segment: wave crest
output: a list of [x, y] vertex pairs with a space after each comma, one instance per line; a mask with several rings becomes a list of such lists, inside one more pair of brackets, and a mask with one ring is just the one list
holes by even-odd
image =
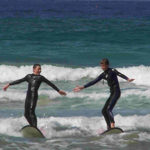
[[[85, 77], [91, 78], [95, 78], [103, 71], [98, 67], [94, 67], [76, 68], [62, 67], [50, 65], [43, 65], [42, 68], [42, 75], [43, 75], [49, 79], [49, 80], [54, 81], [58, 80], [58, 81], [62, 80], [67, 81], [74, 81], [79, 80]], [[123, 73], [129, 77], [131, 78], [135, 78], [135, 79], [134, 83], [138, 85], [144, 85], [149, 86], [150, 84], [149, 80], [150, 74], [150, 66], [146, 66], [140, 65], [142, 66], [135, 66], [131, 67], [117, 68], [117, 70]], [[27, 74], [32, 73], [32, 66], [22, 66], [18, 67], [16, 66], [0, 65], [0, 71], [1, 73], [0, 78], [0, 82], [7, 82], [15, 80], [23, 77]], [[123, 80], [119, 78], [122, 82]]]

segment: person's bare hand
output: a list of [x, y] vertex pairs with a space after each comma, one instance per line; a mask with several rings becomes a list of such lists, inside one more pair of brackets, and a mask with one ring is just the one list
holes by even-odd
[[128, 79], [128, 82], [131, 82], [135, 80], [136, 79]]
[[78, 92], [82, 90], [83, 89], [85, 88], [82, 86], [78, 86], [72, 90], [75, 92]]
[[11, 85], [8, 84], [4, 86], [3, 89], [4, 91], [8, 90], [6, 89]]
[[60, 89], [59, 94], [62, 95], [66, 96], [67, 95], [66, 92], [65, 92], [61, 90]]

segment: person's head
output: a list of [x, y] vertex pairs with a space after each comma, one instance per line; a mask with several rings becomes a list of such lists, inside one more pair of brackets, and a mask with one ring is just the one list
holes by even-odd
[[106, 58], [105, 58], [101, 60], [100, 65], [103, 71], [104, 69], [104, 71], [107, 70], [109, 67], [109, 60]]
[[34, 64], [33, 67], [33, 73], [37, 75], [39, 75], [41, 72], [41, 65], [39, 64]]

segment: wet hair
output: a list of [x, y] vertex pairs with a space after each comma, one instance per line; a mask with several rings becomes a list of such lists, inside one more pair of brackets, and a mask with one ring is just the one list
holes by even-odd
[[37, 66], [41, 67], [41, 65], [39, 64], [34, 64], [33, 67], [34, 70]]
[[105, 59], [102, 59], [100, 63], [105, 65], [109, 65], [109, 60], [107, 58], [103, 58]]

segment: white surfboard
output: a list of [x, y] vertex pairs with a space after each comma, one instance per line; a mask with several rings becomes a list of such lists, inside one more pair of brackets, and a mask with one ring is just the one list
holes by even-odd
[[20, 130], [20, 131], [23, 136], [23, 137], [28, 138], [45, 138], [45, 137], [41, 131], [37, 128], [33, 127], [29, 125], [25, 126]]
[[125, 132], [120, 128], [111, 128], [113, 129], [109, 129], [102, 133], [101, 135], [105, 135], [114, 134], [119, 134]]

